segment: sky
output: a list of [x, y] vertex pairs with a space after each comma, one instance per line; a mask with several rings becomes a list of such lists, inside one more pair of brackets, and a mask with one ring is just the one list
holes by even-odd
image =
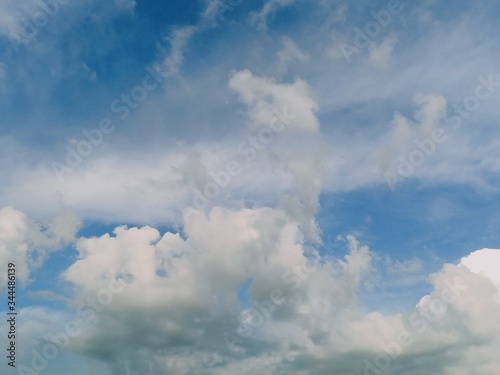
[[[500, 4], [492, 0], [481, 1], [215, 0], [172, 1], [144, 0], [0, 0], [0, 340], [5, 348], [1, 362], [2, 374], [185, 375], [314, 375], [421, 375], [494, 375], [500, 373], [500, 280], [497, 273], [500, 265], [500, 140], [498, 133], [500, 88], [498, 19]], [[8, 290], [10, 263], [16, 266], [16, 338], [9, 340]], [[14, 340], [15, 361], [6, 356]]]

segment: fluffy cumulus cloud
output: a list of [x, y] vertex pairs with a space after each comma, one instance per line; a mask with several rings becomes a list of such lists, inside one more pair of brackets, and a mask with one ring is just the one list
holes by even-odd
[[500, 260], [500, 251], [493, 249], [483, 249], [472, 253], [466, 257], [461, 260], [461, 264], [467, 267], [473, 272], [482, 276], [488, 279], [497, 285], [500, 285], [500, 277], [498, 273], [497, 265]]
[[[132, 359], [132, 373], [138, 373], [150, 363], [156, 372], [175, 371], [184, 374], [209, 373], [230, 373], [237, 370], [249, 374], [274, 368], [283, 371], [301, 358], [308, 363], [317, 357], [329, 362], [329, 352], [339, 350], [336, 343], [361, 327], [349, 327], [347, 322], [362, 315], [356, 291], [371, 270], [371, 254], [367, 247], [361, 246], [353, 237], [349, 237], [350, 251], [344, 260], [332, 260], [322, 264], [316, 252], [304, 245], [304, 237], [297, 224], [278, 209], [265, 208], [234, 211], [215, 207], [208, 215], [201, 212], [186, 212], [185, 232], [182, 237], [177, 233], [166, 232], [162, 237], [154, 228], [116, 228], [113, 237], [106, 235], [99, 238], [81, 239], [76, 244], [81, 257], [64, 274], [64, 278], [74, 285], [76, 293], [75, 304], [97, 295], [111, 284], [126, 283], [124, 289], [98, 318], [96, 329], [71, 343], [74, 350], [115, 363], [115, 373], [121, 373], [126, 359]], [[364, 317], [362, 325], [369, 325], [378, 319], [376, 315]], [[346, 347], [354, 349], [361, 345], [353, 337]], [[248, 289], [247, 298], [238, 292], [245, 284]], [[108, 346], [110, 341], [117, 343], [112, 347]]]
[[[30, 219], [21, 212], [11, 207], [5, 207], [0, 210], [0, 259], [2, 264], [15, 263], [18, 280], [25, 284], [29, 282], [30, 271], [41, 266], [50, 253], [60, 249], [74, 240], [76, 232], [80, 224], [80, 219], [71, 211], [63, 211], [59, 214], [51, 221], [44, 225], [40, 225]], [[0, 284], [3, 288], [7, 281], [7, 270], [3, 268], [0, 272]]]
[[[167, 232], [162, 235], [154, 228], [116, 228], [113, 236], [80, 239], [76, 245], [81, 257], [63, 275], [75, 287], [75, 305], [89, 299], [100, 300], [109, 286], [122, 283], [123, 289], [97, 318], [95, 327], [71, 343], [70, 349], [108, 363], [115, 373], [122, 373], [126, 367], [133, 374], [149, 369], [156, 374], [173, 371], [183, 374], [267, 373], [271, 374], [344, 373], [375, 374], [417, 373], [456, 374], [466, 369], [482, 375], [495, 373], [500, 365], [496, 356], [500, 329], [495, 318], [500, 311], [498, 279], [492, 265], [498, 266], [498, 250], [480, 250], [463, 259], [459, 265], [448, 264], [430, 278], [434, 290], [428, 295], [424, 296], [411, 312], [387, 316], [376, 311], [366, 313], [358, 294], [373, 271], [373, 253], [351, 236], [347, 237], [350, 250], [344, 259], [330, 258], [325, 261], [304, 243], [304, 236], [295, 222], [278, 209], [264, 208], [233, 211], [215, 207], [208, 215], [198, 211], [187, 214], [184, 234]], [[248, 289], [246, 298], [241, 292], [243, 286]]]
[[[71, 284], [74, 292], [72, 306], [78, 314], [92, 313], [92, 326], [69, 342], [69, 350], [95, 360], [114, 374], [166, 373], [195, 374], [265, 373], [274, 374], [338, 374], [423, 373], [453, 374], [460, 368], [472, 369], [480, 374], [488, 374], [498, 366], [495, 355], [498, 327], [486, 323], [498, 313], [499, 306], [493, 297], [500, 292], [494, 274], [486, 265], [496, 259], [498, 250], [480, 250], [463, 259], [459, 265], [448, 264], [430, 278], [434, 290], [421, 299], [412, 311], [392, 315], [365, 310], [359, 292], [371, 287], [370, 277], [375, 273], [374, 261], [377, 256], [353, 236], [347, 236], [348, 251], [345, 257], [324, 257], [310, 242], [319, 240], [315, 218], [320, 190], [320, 166], [314, 149], [309, 148], [299, 155], [284, 153], [283, 158], [294, 174], [295, 188], [273, 207], [230, 209], [218, 206], [205, 211], [187, 208], [183, 211], [182, 232], [168, 231], [163, 233], [152, 227], [117, 227], [111, 235], [78, 239], [75, 246], [79, 254], [78, 258], [63, 274], [63, 279]], [[232, 74], [230, 84], [247, 107], [251, 127], [263, 130], [274, 109], [294, 101], [294, 120], [288, 128], [288, 137], [318, 134], [317, 106], [310, 96], [307, 84], [301, 81], [286, 85], [242, 71]], [[422, 122], [418, 131], [430, 132], [441, 109], [439, 98], [421, 96], [422, 109], [414, 116]], [[418, 258], [403, 262], [389, 262], [392, 272], [416, 273], [422, 269]]]
[[[343, 293], [346, 301], [352, 301], [354, 291], [369, 267], [370, 257], [366, 247], [358, 250], [354, 238], [352, 251], [345, 261], [322, 267], [317, 253], [303, 245], [309, 237], [317, 241], [317, 227], [314, 219], [319, 193], [318, 167], [304, 154], [301, 162], [291, 153], [283, 156], [293, 170], [299, 188], [275, 208], [231, 210], [216, 206], [207, 213], [188, 208], [184, 212], [183, 235], [169, 232], [161, 236], [157, 230], [149, 227], [135, 228], [118, 227], [111, 236], [79, 240], [76, 245], [81, 258], [65, 271], [64, 278], [73, 284], [77, 303], [101, 292], [108, 285], [123, 281], [126, 288], [100, 318], [96, 332], [74, 342], [74, 349], [116, 363], [113, 372], [122, 373], [125, 358], [133, 358], [132, 370], [138, 374], [146, 363], [153, 363], [155, 374], [166, 370], [189, 374], [211, 371], [223, 367], [228, 371], [258, 371], [262, 364], [250, 358], [266, 353], [258, 342], [269, 348], [280, 346], [276, 359], [269, 358], [270, 366], [292, 346], [300, 344], [294, 342], [312, 328], [317, 341], [321, 339], [322, 329], [305, 320], [301, 329], [295, 328], [297, 337], [284, 345], [279, 344], [272, 332], [274, 309], [280, 323], [291, 328], [290, 321], [311, 310], [311, 303], [321, 305], [320, 291], [310, 294], [299, 286], [309, 278], [311, 263], [319, 267], [310, 285], [321, 285], [321, 280], [337, 274], [338, 283], [346, 282], [351, 286], [345, 290], [340, 284], [335, 288]], [[315, 103], [310, 99], [306, 83], [301, 82], [288, 86], [253, 76], [249, 71], [233, 74], [230, 85], [241, 93], [243, 102], [248, 105], [250, 121], [257, 126], [264, 126], [265, 111], [268, 120], [274, 116], [272, 109], [295, 101], [300, 122], [287, 130], [289, 134], [318, 132], [318, 122], [314, 115]], [[116, 340], [122, 344], [113, 349], [105, 349], [111, 333], [105, 328], [110, 324], [115, 327]], [[131, 320], [139, 320], [136, 329], [124, 331]], [[266, 310], [265, 315], [254, 309], [254, 301]], [[138, 293], [142, 295], [140, 302], [132, 297]], [[247, 290], [248, 296], [241, 295], [242, 288]], [[270, 96], [271, 102], [264, 102]]]
[[271, 121], [277, 111], [287, 110], [288, 113], [293, 112], [292, 116], [293, 122], [288, 119], [290, 131], [319, 132], [319, 123], [315, 115], [319, 107], [312, 97], [311, 89], [305, 81], [298, 79], [291, 84], [279, 84], [271, 79], [262, 77], [254, 76], [252, 72], [246, 70], [237, 72], [230, 79], [229, 86], [239, 94], [241, 101], [250, 107], [250, 118], [254, 126], [258, 127], [269, 126]]

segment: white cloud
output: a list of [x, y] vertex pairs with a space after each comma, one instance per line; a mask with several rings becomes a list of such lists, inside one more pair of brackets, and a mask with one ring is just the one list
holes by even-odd
[[268, 18], [274, 15], [276, 11], [283, 7], [289, 6], [297, 0], [268, 0], [264, 5], [261, 10], [256, 12], [252, 13], [252, 20], [260, 31], [267, 31], [267, 24]]
[[[164, 369], [176, 369], [181, 374], [198, 374], [209, 361], [203, 358], [210, 357], [213, 366], [223, 365], [229, 369], [243, 368], [249, 359], [235, 359], [226, 346], [223, 337], [225, 333], [236, 335], [239, 323], [232, 316], [246, 310], [235, 291], [244, 283], [251, 279], [250, 295], [253, 301], [267, 301], [274, 289], [280, 289], [288, 301], [245, 342], [246, 351], [262, 352], [257, 345], [261, 340], [280, 347], [278, 357], [295, 347], [302, 351], [317, 350], [316, 345], [326, 337], [328, 331], [338, 324], [334, 316], [343, 321], [347, 319], [346, 310], [355, 309], [357, 288], [371, 268], [369, 250], [350, 237], [350, 252], [345, 260], [322, 265], [316, 261], [307, 259], [309, 251], [301, 245], [302, 236], [298, 227], [279, 210], [265, 208], [232, 212], [221, 208], [215, 208], [206, 216], [198, 211], [186, 216], [185, 239], [174, 233], [167, 233], [161, 237], [154, 228], [116, 228], [114, 238], [106, 235], [99, 238], [81, 239], [76, 243], [81, 258], [65, 272], [65, 278], [73, 283], [77, 291], [75, 303], [95, 294], [111, 281], [126, 280], [128, 285], [99, 318], [98, 329], [72, 343], [74, 350], [89, 354], [96, 352], [109, 353], [109, 357], [130, 358], [138, 369], [148, 360]], [[266, 360], [251, 362], [251, 371], [256, 371], [266, 365]], [[111, 338], [118, 344], [111, 349], [105, 342]], [[133, 319], [135, 324], [124, 332], [128, 319]], [[133, 346], [143, 353], [141, 357], [131, 353]], [[138, 295], [142, 295], [140, 305], [135, 302]], [[299, 270], [302, 266], [310, 262], [309, 268]], [[290, 332], [284, 336], [277, 332]]]
[[243, 4], [243, 0], [230, 1], [230, 2], [218, 0], [206, 0], [206, 6], [204, 10], [201, 15], [202, 17], [202, 22], [200, 26], [203, 28], [208, 27], [214, 27], [218, 25], [219, 21], [226, 19], [229, 14], [230, 16], [239, 5]]
[[314, 217], [319, 205], [318, 201], [322, 183], [321, 180], [324, 154], [318, 134], [320, 125], [315, 113], [319, 110], [309, 85], [302, 80], [297, 79], [291, 84], [280, 84], [269, 78], [256, 77], [249, 70], [233, 73], [228, 85], [238, 93], [241, 101], [247, 105], [251, 126], [256, 129], [273, 129], [273, 123], [281, 121], [282, 130], [278, 131], [276, 137], [286, 137], [287, 142], [293, 142], [297, 147], [293, 150], [286, 148], [282, 150], [281, 157], [290, 171], [295, 177], [296, 189], [292, 194], [284, 196], [281, 202], [281, 207], [292, 217], [300, 222], [311, 240], [318, 241], [319, 236]]
[[277, 53], [278, 60], [277, 67], [279, 74], [283, 74], [287, 72], [288, 68], [288, 65], [296, 61], [303, 63], [309, 60], [310, 56], [302, 51], [300, 49], [294, 41], [286, 37], [283, 38], [284, 48]]
[[312, 89], [306, 82], [300, 79], [296, 79], [292, 84], [281, 84], [274, 81], [273, 79], [254, 76], [252, 72], [246, 70], [235, 72], [230, 79], [229, 86], [239, 94], [240, 100], [250, 108], [249, 114], [253, 127], [269, 127], [270, 121], [277, 114], [272, 110], [282, 111], [285, 107], [288, 113], [294, 116], [293, 121], [289, 121], [286, 128], [293, 131], [317, 133], [319, 130], [319, 122], [314, 113], [318, 111], [318, 106], [313, 98]]
[[474, 252], [469, 255], [461, 260], [461, 264], [467, 267], [473, 272], [482, 276], [488, 279], [500, 287], [500, 274], [498, 271], [498, 265], [500, 262], [500, 251], [493, 249], [483, 249]]
[[404, 151], [410, 146], [417, 147], [411, 142], [416, 139], [421, 140], [425, 138], [432, 138], [433, 130], [437, 128], [446, 110], [446, 102], [445, 98], [437, 94], [426, 95], [420, 94], [414, 95], [414, 102], [420, 107], [414, 114], [415, 122], [399, 113], [395, 113], [392, 124], [393, 126], [388, 138], [386, 145], [377, 153], [377, 157], [385, 169]]
[[[418, 65], [401, 66], [415, 56], [393, 51], [395, 40], [388, 38], [371, 48], [369, 61], [381, 67], [391, 62], [392, 71], [381, 69], [376, 77], [356, 66], [323, 65], [320, 54], [309, 60], [310, 49], [299, 36], [289, 37], [270, 54], [272, 64], [277, 55], [283, 72], [295, 62], [306, 62], [310, 77], [285, 83], [248, 69], [232, 73], [229, 84], [247, 108], [252, 133], [267, 128], [277, 109], [294, 116], [285, 129], [228, 188], [252, 203], [243, 201], [237, 206], [225, 195], [204, 213], [188, 209], [182, 221], [176, 215], [178, 208], [191, 204], [190, 186], [203, 187], [210, 179], [210, 173], [230, 158], [239, 141], [234, 138], [156, 153], [148, 151], [148, 157], [119, 151], [90, 159], [65, 179], [65, 185], [57, 188], [55, 175], [34, 163], [10, 163], [13, 154], [24, 161], [31, 157], [6, 149], [1, 166], [16, 165], [5, 169], [1, 195], [3, 202], [13, 202], [40, 213], [61, 202], [76, 207], [85, 217], [104, 221], [182, 223], [182, 231], [163, 233], [149, 226], [137, 228], [117, 227], [112, 235], [78, 239], [76, 246], [80, 256], [62, 275], [75, 287], [75, 305], [98, 294], [108, 283], [124, 281], [128, 287], [97, 317], [96, 326], [71, 342], [71, 350], [110, 364], [116, 374], [250, 374], [260, 373], [308, 375], [364, 373], [364, 360], [372, 360], [383, 352], [382, 344], [397, 340], [400, 332], [411, 332], [413, 342], [392, 360], [388, 373], [456, 375], [466, 374], [491, 375], [499, 372], [498, 354], [499, 344], [498, 305], [493, 297], [498, 295], [498, 250], [480, 250], [463, 259], [460, 265], [448, 265], [430, 278], [434, 289], [417, 304], [415, 311], [387, 315], [377, 311], [368, 311], [357, 294], [373, 270], [373, 253], [350, 235], [347, 257], [324, 259], [306, 244], [319, 238], [315, 218], [324, 175], [330, 191], [350, 190], [382, 180], [373, 167], [373, 153], [384, 144], [380, 141], [385, 131], [352, 130], [361, 134], [351, 138], [351, 119], [337, 121], [336, 115], [354, 108], [363, 114], [363, 122], [376, 123], [388, 107], [371, 110], [366, 105], [385, 101], [399, 109], [407, 106], [407, 88], [417, 86], [442, 95], [415, 96], [415, 103], [420, 107], [412, 118], [396, 114], [380, 159], [388, 161], [416, 137], [428, 136], [438, 124], [452, 88], [440, 89], [447, 84], [444, 73], [451, 82], [461, 82], [464, 70], [482, 71], [483, 65], [455, 51], [473, 56], [478, 52], [442, 36], [432, 42], [421, 40], [411, 52], [420, 58]], [[48, 253], [73, 238], [77, 220], [62, 217], [41, 229], [20, 212], [8, 207], [0, 211], [0, 259], [14, 257], [19, 261], [21, 280], [29, 280], [29, 273]], [[480, 175], [499, 170], [498, 142], [492, 140], [479, 150], [460, 138], [438, 167], [420, 170], [416, 175], [433, 182], [439, 177], [462, 182], [479, 180]], [[186, 49], [194, 34], [206, 29], [207, 25], [179, 27], [171, 35], [171, 49], [161, 61], [174, 75], [180, 73]], [[248, 315], [253, 311], [241, 289], [247, 284], [251, 301], [266, 302], [274, 289], [282, 290], [287, 302], [277, 308], [259, 325]], [[425, 314], [459, 276], [456, 299], [446, 304], [446, 315], [428, 320], [419, 315], [420, 333], [410, 319], [413, 313]], [[251, 337], [244, 339], [241, 352], [231, 355], [224, 342], [223, 333], [237, 334], [241, 312], [244, 321], [255, 324]], [[27, 327], [44, 334], [43, 326], [68, 317], [33, 307]], [[259, 28], [265, 31], [270, 17], [281, 7], [293, 4], [291, 0], [270, 0], [253, 17]], [[416, 259], [388, 262], [388, 271], [397, 274], [422, 272], [422, 264]], [[320, 135], [318, 117], [320, 100], [328, 123], [330, 130], [349, 126], [349, 131]], [[256, 192], [267, 198], [266, 207], [249, 198]], [[205, 22], [216, 14], [215, 2], [209, 2]], [[64, 300], [46, 290], [31, 296]], [[42, 258], [33, 259], [33, 244], [40, 245]], [[333, 23], [347, 19], [344, 9], [333, 17]], [[207, 96], [219, 86], [214, 85], [203, 92]], [[7, 25], [10, 21], [4, 16], [0, 24]], [[249, 48], [246, 43], [234, 55]], [[275, 173], [277, 165], [287, 172]], [[432, 50], [434, 61], [425, 54]], [[295, 268], [307, 264], [307, 270]]]
[[[29, 282], [30, 271], [41, 266], [49, 254], [51, 252], [59, 250], [62, 246], [69, 243], [73, 240], [80, 223], [80, 222], [73, 212], [65, 210], [56, 215], [51, 222], [41, 226], [29, 219], [21, 212], [16, 210], [11, 207], [5, 207], [0, 210], [0, 260], [2, 264], [14, 263], [16, 268], [17, 279], [25, 285]], [[7, 268], [0, 270], [0, 286], [5, 286], [7, 281]]]
[[[101, 358], [113, 363], [115, 373], [122, 371], [125, 362], [134, 374], [151, 367], [154, 374], [171, 369], [183, 374], [225, 374], [237, 370], [244, 374], [266, 371], [274, 373], [299, 373], [313, 371], [320, 374], [346, 371], [362, 374], [368, 360], [374, 364], [386, 345], [393, 351], [388, 371], [430, 371], [437, 374], [450, 375], [459, 368], [485, 375], [500, 365], [496, 356], [500, 324], [491, 324], [500, 308], [491, 298], [500, 291], [491, 281], [480, 276], [482, 270], [470, 272], [468, 268], [449, 264], [431, 277], [434, 291], [421, 299], [413, 312], [391, 315], [364, 311], [358, 296], [358, 290], [372, 271], [372, 253], [352, 236], [348, 237], [350, 250], [345, 259], [332, 259], [328, 262], [320, 262], [316, 254], [302, 244], [303, 236], [297, 225], [279, 210], [267, 208], [233, 211], [215, 207], [208, 216], [198, 211], [185, 216], [185, 239], [174, 233], [159, 234], [154, 228], [116, 228], [114, 237], [82, 239], [77, 244], [81, 258], [67, 270], [64, 277], [76, 287], [76, 303], [84, 300], [106, 286], [110, 281], [127, 280], [127, 287], [98, 318], [96, 329], [72, 342], [72, 350], [86, 354], [101, 353]], [[225, 345], [223, 334], [236, 335], [244, 331], [237, 317], [257, 310], [245, 307], [246, 301], [236, 294], [241, 285], [250, 280], [249, 298], [266, 307], [273, 290], [280, 289], [287, 301], [273, 309], [260, 323], [248, 316], [255, 328], [244, 328], [250, 337], [237, 339], [240, 352], [231, 353]], [[498, 267], [497, 254], [482, 250], [472, 254], [470, 259], [486, 257]], [[410, 338], [409, 343], [394, 350], [402, 331]], [[476, 353], [481, 353], [482, 361], [477, 361]], [[109, 339], [116, 343], [112, 348], [108, 345]]]
[[369, 59], [370, 62], [373, 66], [383, 68], [387, 67], [390, 61], [393, 50], [398, 40], [396, 36], [392, 35], [387, 37], [379, 44], [373, 42], [370, 44]]
[[[18, 3], [10, 0], [0, 2], [0, 35], [6, 35], [12, 32], [16, 33], [20, 33], [20, 19], [17, 15], [21, 10]], [[30, 2], [27, 2], [26, 6], [32, 6], [35, 4], [35, 0]]]
[[164, 60], [163, 63], [167, 68], [170, 75], [174, 75], [178, 74], [183, 62], [184, 58], [184, 52], [189, 42], [193, 36], [198, 30], [198, 28], [194, 26], [185, 26], [187, 27], [182, 27], [173, 31], [172, 35], [168, 38], [171, 48], [170, 52]]

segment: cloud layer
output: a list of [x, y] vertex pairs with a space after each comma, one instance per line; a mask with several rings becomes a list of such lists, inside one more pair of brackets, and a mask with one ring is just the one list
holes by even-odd
[[[498, 211], [499, 142], [497, 138], [499, 73], [496, 29], [499, 7], [493, 0], [471, 6], [469, 2], [372, 2], [269, 0], [258, 2], [202, 0], [185, 3], [118, 0], [112, 2], [47, 0], [18, 3], [8, 0], [0, 4], [0, 170], [0, 287], [5, 290], [7, 262], [16, 263], [19, 299], [19, 362], [27, 373], [80, 374], [280, 375], [381, 374], [495, 375], [499, 373], [500, 301]], [[70, 169], [63, 174], [54, 171], [55, 162]]]

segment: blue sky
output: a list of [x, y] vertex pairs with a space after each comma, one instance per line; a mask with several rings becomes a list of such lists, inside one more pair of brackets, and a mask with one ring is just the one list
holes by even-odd
[[[447, 316], [420, 335], [383, 370], [374, 362], [379, 373], [498, 374], [498, 327], [483, 327], [478, 316], [496, 316], [499, 282], [490, 270], [498, 265], [498, 253], [482, 249], [500, 249], [498, 104], [500, 81], [498, 66], [498, 2], [435, 1], [259, 0], [198, 0], [189, 2], [145, 0], [79, 1], [31, 0], [21, 4], [7, 0], [0, 4], [0, 247], [2, 289], [6, 278], [4, 263], [17, 262], [19, 329], [25, 341], [18, 342], [18, 361], [36, 373], [157, 374], [168, 372], [183, 374], [363, 374], [381, 351], [379, 343], [392, 341], [401, 330], [412, 328], [406, 318], [438, 296], [447, 281], [459, 276], [470, 288], [448, 307]], [[30, 362], [35, 341], [41, 351], [46, 337], [78, 315], [82, 304], [120, 282], [126, 286], [85, 326], [45, 368], [36, 370]], [[282, 291], [289, 301], [260, 322], [251, 319], [257, 302], [268, 301], [274, 289]], [[228, 350], [227, 333], [244, 341], [241, 350]], [[466, 304], [477, 300], [477, 309], [463, 310]], [[433, 359], [427, 348], [443, 353]], [[10, 368], [7, 373], [35, 373]], [[296, 271], [307, 264], [313, 272]]]

